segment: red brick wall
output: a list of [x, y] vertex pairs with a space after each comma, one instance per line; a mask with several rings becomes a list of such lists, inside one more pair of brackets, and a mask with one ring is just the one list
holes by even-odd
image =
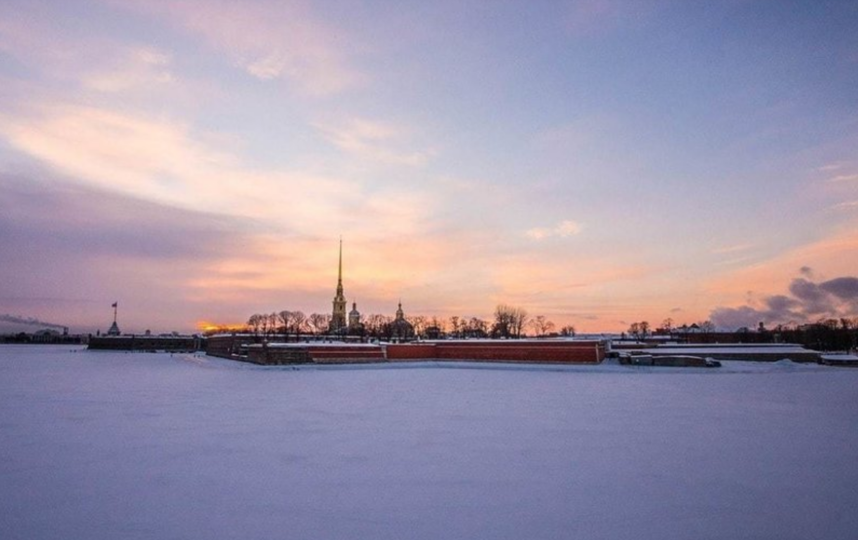
[[401, 361], [409, 360], [432, 359], [436, 359], [436, 351], [435, 344], [390, 344], [386, 346], [386, 355], [388, 360]]
[[[360, 346], [321, 346], [310, 344], [300, 347], [254, 347], [248, 361], [264, 364], [280, 364], [298, 361], [324, 363], [351, 363], [391, 361], [398, 362], [425, 360], [464, 361], [496, 361], [507, 362], [577, 364], [601, 362], [605, 356], [605, 345], [597, 341], [502, 341], [474, 340], [470, 341], [442, 341], [427, 343], [399, 344], [388, 344], [385, 348]], [[226, 343], [220, 343], [215, 348], [219, 351], [227, 349]], [[296, 358], [297, 351], [303, 351], [306, 356], [302, 359]]]
[[314, 362], [320, 363], [338, 361], [342, 363], [346, 363], [350, 360], [357, 362], [378, 361], [382, 362], [385, 361], [384, 351], [379, 347], [350, 347], [346, 346], [338, 347], [317, 347], [309, 346], [307, 349], [310, 356]]
[[383, 351], [381, 347], [351, 346], [347, 345], [337, 346], [321, 346], [309, 344], [300, 346], [284, 347], [269, 346], [265, 347], [256, 346], [250, 348], [248, 360], [262, 365], [278, 365], [298, 363], [357, 363], [380, 362], [386, 361]]
[[541, 342], [497, 342], [476, 340], [472, 342], [451, 341], [426, 344], [404, 344], [388, 345], [386, 351], [388, 359], [396, 361], [423, 359], [477, 361], [494, 361], [548, 363], [599, 363], [605, 358], [605, 346], [599, 342], [553, 342], [549, 341]]

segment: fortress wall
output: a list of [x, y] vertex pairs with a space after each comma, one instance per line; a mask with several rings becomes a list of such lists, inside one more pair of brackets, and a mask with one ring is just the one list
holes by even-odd
[[361, 346], [357, 347], [342, 346], [332, 347], [330, 346], [318, 347], [308, 346], [308, 352], [310, 357], [313, 362], [318, 364], [331, 363], [371, 363], [386, 362], [384, 352], [380, 346], [372, 347]]
[[246, 334], [234, 334], [232, 335], [219, 335], [208, 337], [206, 343], [206, 354], [209, 355], [229, 359], [239, 359], [234, 356], [241, 350], [241, 345], [248, 345], [255, 342], [254, 337]]
[[386, 347], [387, 358], [392, 361], [404, 361], [425, 359], [429, 360], [464, 361], [489, 361], [536, 363], [564, 363], [568, 364], [589, 363], [599, 363], [606, 357], [605, 345], [597, 341], [582, 342], [534, 341], [512, 341], [506, 342], [476, 340], [467, 342], [458, 341], [412, 344], [391, 344]]
[[385, 349], [386, 356], [389, 361], [397, 361], [432, 360], [437, 358], [435, 344], [429, 344], [422, 343], [418, 344], [388, 344]]
[[249, 346], [247, 359], [251, 362], [263, 365], [282, 365], [315, 363], [324, 364], [377, 363], [386, 361], [383, 350], [378, 346], [354, 345], [328, 345], [296, 344], [288, 346], [266, 345], [259, 344]]
[[209, 339], [207, 354], [265, 365], [282, 365], [304, 363], [333, 364], [352, 363], [407, 362], [426, 360], [537, 363], [580, 364], [592, 364], [601, 362], [606, 356], [605, 343], [598, 341], [517, 340], [501, 341], [493, 340], [445, 341], [397, 344], [378, 346], [339, 344], [291, 344], [287, 346], [252, 344], [246, 345], [247, 356], [239, 357], [235, 354], [241, 346], [253, 340], [250, 336], [218, 336]]

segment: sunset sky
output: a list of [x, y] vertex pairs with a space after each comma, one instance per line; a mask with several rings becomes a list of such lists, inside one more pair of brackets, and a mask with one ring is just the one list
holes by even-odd
[[344, 293], [362, 312], [392, 315], [400, 298], [407, 315], [490, 317], [497, 303], [507, 303], [585, 332], [626, 330], [632, 321], [691, 323], [710, 318], [723, 328], [858, 314], [858, 1], [652, 0], [517, 1], [303, 1], [135, 0], [69, 1], [5, 0], [0, 3], [0, 316], [31, 317], [87, 332], [107, 329], [117, 300], [122, 331], [194, 331], [202, 321], [236, 324], [254, 313], [291, 309], [330, 313], [336, 282], [338, 239], [344, 238]]

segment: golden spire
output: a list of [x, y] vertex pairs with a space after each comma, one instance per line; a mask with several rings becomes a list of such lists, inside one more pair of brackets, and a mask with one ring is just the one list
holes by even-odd
[[338, 296], [342, 296], [343, 292], [342, 277], [342, 237], [340, 237], [339, 250], [338, 278], [337, 291]]

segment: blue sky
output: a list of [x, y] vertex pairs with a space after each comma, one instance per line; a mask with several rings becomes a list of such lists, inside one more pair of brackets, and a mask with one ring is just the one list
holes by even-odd
[[[239, 322], [255, 312], [289, 309], [327, 313], [333, 295], [337, 239], [346, 241], [346, 295], [366, 313], [392, 313], [400, 297], [410, 314], [489, 317], [497, 303], [508, 303], [586, 331], [623, 330], [634, 320], [693, 322], [717, 316], [722, 327], [784, 322], [770, 302], [803, 278], [819, 284], [854, 275], [858, 262], [858, 6], [853, 2], [699, 2], [594, 0], [562, 2], [178, 2], [105, 0], [92, 2], [3, 2], [0, 16], [0, 240], [14, 256], [0, 264], [0, 312], [57, 321], [86, 331], [109, 324], [110, 303], [120, 300], [126, 329], [192, 329], [202, 321]], [[825, 312], [791, 310], [791, 321], [857, 314], [853, 297], [833, 295]]]

